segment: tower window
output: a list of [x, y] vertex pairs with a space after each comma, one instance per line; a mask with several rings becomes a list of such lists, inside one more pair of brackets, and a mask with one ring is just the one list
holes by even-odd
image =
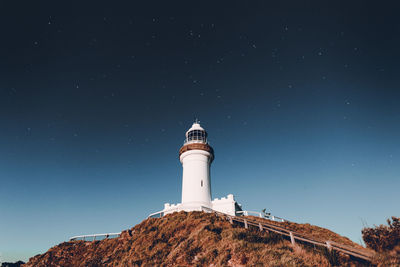
[[207, 135], [207, 133], [205, 131], [201, 130], [193, 130], [188, 133], [188, 136], [187, 140], [190, 141], [195, 140], [204, 141], [202, 142], [206, 141]]
[[201, 187], [203, 187], [203, 180], [201, 180]]

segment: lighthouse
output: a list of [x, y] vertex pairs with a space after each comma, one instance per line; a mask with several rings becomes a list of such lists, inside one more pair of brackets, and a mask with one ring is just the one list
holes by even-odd
[[207, 132], [201, 127], [199, 122], [196, 119], [191, 128], [186, 133], [186, 138], [183, 145], [179, 151], [179, 158], [183, 168], [182, 181], [182, 205], [188, 209], [192, 208], [196, 209], [200, 205], [208, 208], [212, 208], [210, 170], [210, 166], [214, 158], [214, 153], [212, 147], [208, 144], [207, 137]]
[[[149, 215], [149, 217], [156, 217], [175, 212], [184, 211], [193, 211], [214, 210], [235, 216], [237, 211], [242, 211], [241, 205], [235, 201], [233, 194], [229, 194], [225, 197], [212, 199], [210, 170], [214, 157], [214, 151], [208, 142], [208, 134], [197, 119], [185, 133], [185, 140], [179, 151], [179, 159], [182, 165], [182, 188], [181, 203], [173, 204], [165, 203], [163, 210]], [[224, 178], [229, 182], [228, 176]]]

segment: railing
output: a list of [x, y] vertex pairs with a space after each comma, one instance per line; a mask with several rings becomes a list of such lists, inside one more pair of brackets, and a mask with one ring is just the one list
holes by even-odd
[[149, 215], [148, 218], [160, 218], [164, 216], [164, 212], [162, 211], [158, 211], [160, 212], [156, 212]]
[[[247, 216], [251, 215], [266, 219], [273, 220], [271, 221], [286, 222], [284, 221], [288, 222], [289, 221], [280, 217], [260, 212], [252, 211], [237, 211], [235, 212], [237, 216], [241, 216], [242, 215]], [[156, 212], [149, 215], [148, 218], [160, 218], [164, 216], [165, 215], [163, 211], [158, 211], [160, 212]], [[211, 209], [203, 206], [201, 207], [202, 211], [211, 212], [215, 211]], [[169, 210], [169, 213], [174, 212], [173, 210]], [[178, 211], [178, 208], [175, 210]]]
[[198, 139], [200, 140], [195, 139], [189, 140], [185, 139], [183, 143], [183, 145], [187, 144], [198, 143], [208, 144], [210, 143], [206, 140], [202, 140]]
[[267, 214], [261, 212], [251, 211], [237, 211], [236, 214], [238, 215], [242, 215], [247, 216], [251, 215], [267, 219], [274, 221], [277, 221], [282, 222], [289, 221], [284, 219], [273, 215]]
[[107, 239], [112, 238], [116, 238], [120, 236], [121, 232], [117, 233], [110, 233], [98, 234], [84, 235], [74, 236], [69, 238], [69, 241], [75, 241], [79, 240], [86, 241], [91, 241]]
[[327, 241], [315, 238], [308, 235], [303, 234], [292, 231], [284, 227], [273, 224], [266, 221], [264, 222], [259, 222], [255, 220], [250, 219], [243, 216], [233, 216], [223, 213], [207, 208], [202, 208], [202, 210], [206, 212], [213, 213], [230, 221], [231, 225], [236, 222], [242, 225], [247, 229], [251, 226], [257, 227], [261, 231], [270, 231], [290, 238], [292, 245], [296, 245], [296, 240], [306, 243], [321, 246], [326, 248], [330, 251], [335, 250], [362, 260], [371, 261], [371, 259], [374, 255], [374, 253], [365, 249], [361, 249], [341, 244], [331, 241]]

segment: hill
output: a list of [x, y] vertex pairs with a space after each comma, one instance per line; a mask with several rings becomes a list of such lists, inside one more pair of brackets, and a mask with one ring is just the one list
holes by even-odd
[[[122, 232], [119, 238], [90, 242], [79, 241], [65, 242], [53, 247], [43, 254], [32, 257], [25, 266], [151, 266], [158, 265], [167, 266], [178, 265], [185, 266], [189, 265], [200, 266], [252, 266], [256, 265], [265, 266], [318, 266], [341, 265], [362, 265], [364, 262], [358, 262], [347, 256], [321, 248], [308, 246], [299, 243], [295, 246], [291, 245], [290, 241], [275, 233], [244, 228], [234, 224], [230, 224], [226, 219], [208, 213], [198, 212], [182, 212], [167, 215], [161, 218], [150, 218], [130, 229]], [[321, 238], [356, 247], [361, 247], [348, 239], [323, 228], [306, 224], [282, 223], [294, 230]], [[256, 220], [265, 220], [260, 218]]]

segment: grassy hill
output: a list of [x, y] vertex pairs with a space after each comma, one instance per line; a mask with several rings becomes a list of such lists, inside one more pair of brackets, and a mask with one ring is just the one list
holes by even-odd
[[[200, 212], [180, 212], [157, 218], [147, 219], [129, 230], [123, 231], [119, 238], [90, 242], [79, 241], [65, 242], [50, 249], [45, 253], [31, 258], [25, 266], [161, 266], [283, 266], [319, 266], [342, 265], [356, 266], [366, 264], [334, 252], [328, 252], [326, 249], [299, 244], [292, 246], [290, 241], [277, 234], [257, 231], [257, 229], [245, 229], [237, 225], [233, 225], [222, 218], [211, 214]], [[308, 224], [276, 223], [299, 232], [359, 248], [361, 246], [329, 230]]]

